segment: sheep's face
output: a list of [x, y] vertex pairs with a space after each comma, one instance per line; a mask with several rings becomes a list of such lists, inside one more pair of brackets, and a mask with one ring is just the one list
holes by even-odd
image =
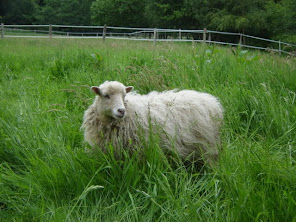
[[99, 104], [98, 104], [100, 112], [106, 116], [109, 117], [116, 119], [120, 119], [124, 118], [126, 113], [126, 109], [124, 104], [124, 100], [126, 95], [126, 93], [131, 92], [133, 88], [132, 86], [126, 87], [122, 84], [118, 82], [114, 81], [115, 82], [105, 82], [98, 87], [94, 86], [90, 88], [99, 96]]

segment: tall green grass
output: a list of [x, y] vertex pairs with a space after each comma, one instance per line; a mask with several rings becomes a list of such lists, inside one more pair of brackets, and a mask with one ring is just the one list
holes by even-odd
[[[233, 48], [222, 48], [211, 45], [164, 43], [158, 43], [154, 46], [148, 42], [108, 41], [104, 43], [99, 40], [49, 39], [1, 39], [0, 44], [0, 214], [1, 221], [296, 221], [296, 168], [295, 164], [296, 152], [296, 62], [295, 58]], [[219, 164], [213, 169], [207, 169], [200, 171], [186, 167], [179, 161], [172, 165], [159, 148], [157, 135], [150, 135], [149, 140], [143, 143], [144, 150], [144, 158], [137, 153], [132, 155], [123, 152], [123, 158], [119, 161], [114, 159], [111, 146], [109, 154], [98, 153], [94, 156], [90, 156], [83, 151], [89, 147], [83, 141], [83, 133], [80, 128], [84, 110], [92, 103], [94, 97], [89, 90], [89, 86], [99, 84], [106, 80], [116, 80], [128, 85], [133, 85], [139, 93], [146, 93], [152, 90], [166, 90], [174, 88], [204, 91], [219, 97], [225, 109], [225, 121], [222, 131], [222, 151]]]

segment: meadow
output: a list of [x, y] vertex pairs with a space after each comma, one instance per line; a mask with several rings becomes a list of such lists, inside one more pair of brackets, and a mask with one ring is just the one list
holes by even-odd
[[[156, 43], [146, 42], [85, 39], [6, 39], [0, 39], [0, 221], [282, 221], [296, 221], [296, 59], [276, 54], [210, 45], [183, 43]], [[218, 97], [225, 108], [225, 118], [222, 131], [220, 163], [212, 169], [206, 168], [200, 171], [186, 167], [180, 160], [172, 165], [159, 149], [157, 135], [151, 134], [147, 143], [143, 144], [145, 151], [145, 158], [138, 158], [137, 152], [133, 155], [125, 154], [121, 161], [114, 160], [111, 146], [108, 154], [99, 153], [95, 156], [88, 155], [84, 150], [90, 148], [83, 140], [83, 133], [80, 128], [84, 110], [93, 102], [94, 96], [88, 87], [98, 85], [106, 80], [116, 80], [135, 87], [138, 92], [143, 94], [153, 90], [161, 91], [175, 88], [184, 89], [193, 89], [210, 93]]]

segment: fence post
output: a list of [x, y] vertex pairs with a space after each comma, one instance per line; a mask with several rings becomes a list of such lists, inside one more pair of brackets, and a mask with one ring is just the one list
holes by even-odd
[[211, 42], [211, 33], [209, 33], [208, 41]]
[[4, 23], [1, 23], [1, 38], [4, 38]]
[[204, 28], [203, 35], [203, 43], [206, 43], [206, 36], [207, 32], [206, 28]]
[[182, 37], [182, 33], [180, 28], [179, 30], [179, 38], [181, 41]]
[[281, 41], [279, 41], [279, 53], [281, 56]]
[[238, 45], [241, 46], [242, 44], [242, 34], [240, 32], [240, 36]]
[[154, 40], [153, 38], [153, 43], [155, 46], [157, 39], [157, 29], [155, 27], [154, 32], [154, 38], [153, 36]]
[[49, 38], [52, 39], [52, 25], [50, 23], [49, 28]]
[[107, 27], [105, 23], [103, 30], [103, 36], [102, 37], [103, 41], [105, 41], [107, 29]]

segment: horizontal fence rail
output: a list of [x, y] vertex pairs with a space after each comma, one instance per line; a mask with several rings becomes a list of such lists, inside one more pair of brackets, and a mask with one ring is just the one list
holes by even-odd
[[292, 55], [296, 56], [296, 44], [289, 43], [267, 39], [239, 33], [224, 32], [207, 30], [208, 29], [198, 30], [170, 29], [148, 28], [138, 28], [105, 26], [81, 26], [59, 25], [7, 25], [2, 23], [0, 28], [1, 34], [1, 38], [10, 37], [35, 38], [100, 38], [104, 40], [107, 39], [122, 39], [144, 41], [151, 41], [155, 43], [159, 41], [186, 42], [200, 42], [204, 43], [237, 46], [254, 49], [265, 50]]

